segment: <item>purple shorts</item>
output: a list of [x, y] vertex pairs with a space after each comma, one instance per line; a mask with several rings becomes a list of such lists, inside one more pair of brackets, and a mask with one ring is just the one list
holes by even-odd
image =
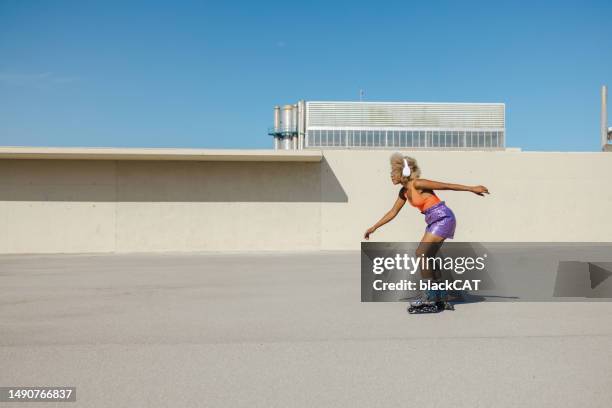
[[451, 209], [446, 206], [443, 200], [422, 212], [425, 216], [425, 220], [427, 224], [426, 231], [427, 232], [431, 233], [444, 238], [453, 238], [456, 225], [456, 219], [454, 214]]

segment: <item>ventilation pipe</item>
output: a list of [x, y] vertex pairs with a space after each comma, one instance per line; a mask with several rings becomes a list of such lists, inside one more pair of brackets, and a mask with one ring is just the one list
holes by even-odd
[[292, 113], [292, 118], [291, 141], [291, 149], [293, 150], [297, 150], [298, 130], [299, 126], [298, 117], [299, 119], [298, 110], [298, 104], [294, 104], [293, 106]]
[[273, 128], [274, 142], [274, 149], [276, 150], [280, 149], [281, 139], [281, 138], [279, 134], [281, 130], [281, 119], [280, 106], [275, 106], [274, 109], [274, 124]]
[[601, 89], [601, 136], [602, 150], [606, 151], [609, 139], [609, 131], [607, 123], [608, 123], [607, 118], [607, 86], [603, 85]]
[[298, 134], [298, 143], [297, 149], [300, 150], [304, 149], [305, 134], [306, 130], [305, 115], [305, 101], [301, 99], [298, 103], [298, 126], [297, 130]]
[[304, 101], [300, 101], [296, 104], [290, 104], [282, 106], [274, 106], [274, 126], [268, 130], [268, 134], [274, 136], [274, 150], [295, 150], [302, 149], [303, 144], [300, 140], [305, 132], [305, 128]]

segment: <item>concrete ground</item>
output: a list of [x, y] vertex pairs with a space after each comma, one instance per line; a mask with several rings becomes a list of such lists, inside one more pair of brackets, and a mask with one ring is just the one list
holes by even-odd
[[[612, 395], [612, 303], [477, 303], [458, 305], [455, 312], [416, 316], [408, 315], [402, 303], [360, 303], [360, 253], [313, 252], [305, 253], [0, 256], [0, 386], [77, 386], [77, 402], [68, 406], [97, 407], [274, 407], [349, 406], [556, 407], [609, 407]], [[0, 403], [0, 407], [59, 406], [51, 403]]]

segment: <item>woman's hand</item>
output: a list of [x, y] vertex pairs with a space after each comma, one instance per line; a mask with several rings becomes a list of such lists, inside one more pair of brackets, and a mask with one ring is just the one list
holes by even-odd
[[369, 240], [370, 235], [374, 233], [376, 230], [376, 228], [375, 227], [371, 227], [367, 229], [364, 235], [364, 239]]
[[485, 186], [479, 185], [478, 186], [474, 186], [470, 188], [470, 191], [480, 196], [484, 196], [485, 192], [486, 194], [490, 194], [488, 190]]

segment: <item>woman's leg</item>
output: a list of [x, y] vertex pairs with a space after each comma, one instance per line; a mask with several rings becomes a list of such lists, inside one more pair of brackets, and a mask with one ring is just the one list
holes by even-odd
[[[421, 266], [421, 281], [429, 283], [436, 281], [435, 271], [431, 268], [427, 259], [435, 256], [443, 243], [445, 238], [436, 235], [429, 232], [425, 232], [418, 247], [415, 252], [415, 256], [418, 258], [423, 258]], [[437, 298], [436, 291], [426, 290], [428, 291], [421, 291], [419, 296], [414, 300], [410, 302], [410, 307], [417, 307], [423, 305], [436, 303]]]
[[[431, 233], [426, 231], [422, 238], [420, 243], [415, 252], [416, 258], [423, 256], [425, 260], [429, 257], [434, 257], [444, 242], [445, 238]], [[421, 278], [426, 279], [431, 279], [435, 278], [434, 271], [430, 269], [425, 261], [422, 269], [421, 267]]]

